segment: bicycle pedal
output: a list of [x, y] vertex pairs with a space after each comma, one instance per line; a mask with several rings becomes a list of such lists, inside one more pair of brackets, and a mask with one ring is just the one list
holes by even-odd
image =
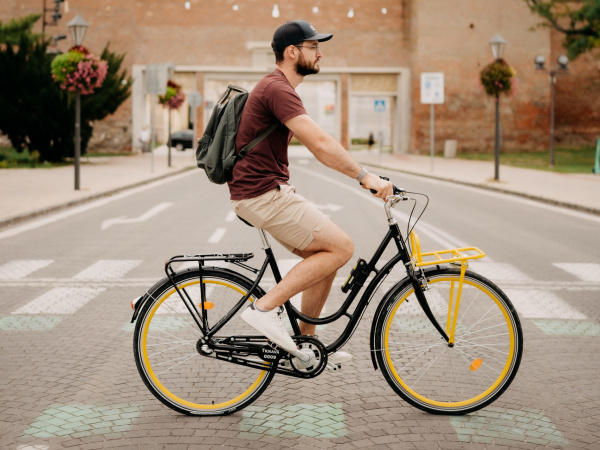
[[333, 371], [333, 372], [341, 370], [341, 364], [336, 364], [329, 362], [327, 362], [326, 369], [329, 371]]

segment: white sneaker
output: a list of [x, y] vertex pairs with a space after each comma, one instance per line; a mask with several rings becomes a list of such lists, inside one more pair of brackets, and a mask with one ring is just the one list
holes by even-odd
[[339, 364], [346, 363], [352, 360], [352, 355], [346, 352], [338, 351], [328, 355], [328, 362], [334, 364]]
[[294, 354], [298, 351], [296, 344], [285, 329], [282, 317], [283, 307], [279, 307], [269, 311], [263, 312], [256, 309], [253, 302], [240, 316], [243, 321], [263, 335], [288, 352]]

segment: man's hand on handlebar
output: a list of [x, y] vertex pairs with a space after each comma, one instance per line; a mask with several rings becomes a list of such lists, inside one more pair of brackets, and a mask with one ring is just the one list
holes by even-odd
[[383, 179], [374, 174], [368, 173], [364, 178], [361, 183], [363, 188], [371, 190], [374, 196], [378, 197], [384, 200], [389, 196], [393, 194], [393, 186], [391, 182]]

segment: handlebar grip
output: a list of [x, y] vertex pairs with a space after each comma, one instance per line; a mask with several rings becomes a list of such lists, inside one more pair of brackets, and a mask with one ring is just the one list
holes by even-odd
[[[380, 176], [378, 177], [386, 181], [389, 181], [389, 178], [382, 176]], [[373, 189], [370, 189], [370, 192], [373, 194], [377, 194], [377, 191]], [[394, 194], [396, 189], [396, 188], [394, 185]], [[363, 184], [361, 181], [360, 183], [361, 187]]]

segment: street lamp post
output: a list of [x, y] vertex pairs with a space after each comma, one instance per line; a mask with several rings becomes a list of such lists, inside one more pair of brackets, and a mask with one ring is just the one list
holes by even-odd
[[[75, 164], [75, 190], [80, 190], [80, 167], [81, 145], [81, 135], [80, 130], [81, 116], [80, 93], [80, 89], [77, 85], [75, 93], [75, 150], [74, 154]], [[79, 15], [78, 15], [68, 23], [68, 28], [75, 46], [79, 46], [82, 44], [88, 25], [86, 21]]]
[[[560, 55], [557, 60], [558, 66], [550, 68], [549, 73], [550, 77], [551, 95], [551, 106], [550, 129], [550, 167], [555, 167], [554, 137], [554, 106], [555, 90], [554, 86], [556, 81], [556, 76], [565, 72], [568, 70], [568, 57], [565, 55]], [[542, 55], [538, 55], [533, 59], [537, 70], [542, 70], [547, 71], [545, 64], [545, 57]]]
[[[499, 181], [499, 164], [500, 142], [500, 134], [499, 111], [499, 95], [498, 92], [495, 96], [495, 171], [494, 180]], [[507, 43], [498, 32], [492, 38], [489, 43], [493, 56], [496, 61], [500, 59]]]

